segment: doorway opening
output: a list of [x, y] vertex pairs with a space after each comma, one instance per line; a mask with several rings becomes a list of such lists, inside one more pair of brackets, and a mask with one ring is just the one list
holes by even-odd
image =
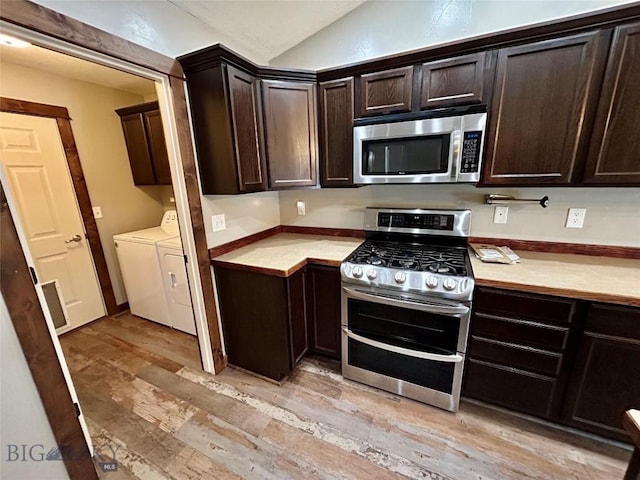
[[[62, 336], [62, 349], [57, 338], [52, 338], [74, 402], [79, 402], [74, 386], [75, 373], [90, 366], [91, 351], [105, 345], [118, 345], [120, 363], [129, 359], [129, 369], [140, 358], [158, 356], [176, 364], [205, 369], [212, 353], [198, 350], [209, 343], [206, 320], [194, 314], [182, 239], [192, 240], [188, 229], [179, 230], [178, 223], [188, 225], [178, 204], [185, 201], [175, 158], [175, 146], [163, 139], [168, 129], [161, 116], [163, 93], [157, 82], [33, 45], [29, 54], [21, 51], [19, 56], [0, 51], [2, 67], [0, 129], [0, 176], [34, 280], [42, 290], [48, 309], [51, 332]], [[163, 146], [166, 164], [161, 168], [152, 164], [154, 185], [136, 181], [140, 160], [134, 157], [145, 144], [150, 156]], [[156, 107], [139, 113], [144, 142], [137, 144], [125, 109]], [[138, 307], [140, 298], [147, 302], [151, 291], [155, 314]], [[134, 247], [133, 256], [119, 255], [118, 248]], [[88, 445], [92, 446], [85, 421], [81, 417]], [[131, 278], [124, 269], [137, 262]], [[92, 390], [84, 378], [81, 389]]]

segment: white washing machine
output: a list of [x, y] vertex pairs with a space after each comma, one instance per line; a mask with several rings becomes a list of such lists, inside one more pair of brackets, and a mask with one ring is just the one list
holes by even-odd
[[172, 239], [161, 241], [157, 243], [157, 251], [162, 273], [171, 324], [174, 328], [193, 335], [196, 335], [195, 323], [183, 252], [180, 236]]
[[140, 317], [166, 325], [171, 327], [171, 322], [156, 245], [158, 242], [174, 238], [179, 238], [179, 230], [176, 211], [171, 210], [164, 213], [160, 226], [116, 235], [113, 237], [131, 313]]

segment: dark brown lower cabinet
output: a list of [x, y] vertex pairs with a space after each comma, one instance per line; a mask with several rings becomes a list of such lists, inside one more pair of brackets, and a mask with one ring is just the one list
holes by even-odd
[[630, 441], [621, 424], [626, 409], [640, 407], [640, 309], [606, 304], [600, 304], [557, 297], [480, 287], [475, 293], [466, 368], [463, 385], [463, 395], [510, 409], [561, 423], [622, 441]]
[[287, 278], [234, 269], [215, 267], [215, 274], [226, 350], [229, 363], [279, 381], [289, 374], [306, 351], [307, 341], [304, 269]]
[[341, 324], [341, 281], [339, 268], [311, 265], [307, 269], [307, 316], [309, 336], [309, 350], [337, 359], [341, 358], [340, 332]]
[[640, 310], [605, 304], [590, 304], [587, 314], [585, 330], [580, 339], [580, 345], [573, 371], [562, 419], [573, 426], [624, 441], [629, 441], [629, 437], [623, 428], [622, 421], [625, 411], [631, 408], [640, 408]]

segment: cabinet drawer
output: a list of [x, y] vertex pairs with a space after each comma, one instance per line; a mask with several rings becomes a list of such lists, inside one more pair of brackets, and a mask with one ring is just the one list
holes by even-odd
[[568, 299], [509, 291], [495, 289], [477, 288], [474, 293], [475, 310], [480, 313], [545, 323], [567, 325], [569, 324], [574, 311], [575, 301]]
[[529, 371], [545, 374], [552, 376], [558, 376], [562, 359], [562, 354], [536, 349], [476, 336], [472, 336], [468, 352], [469, 355], [477, 359], [486, 360], [512, 367], [525, 369]]
[[477, 336], [488, 337], [490, 338], [532, 347], [540, 347], [551, 350], [558, 351], [564, 350], [568, 334], [568, 328], [553, 326], [535, 322], [488, 315], [476, 312], [473, 317], [472, 324], [472, 334]]
[[631, 339], [640, 340], [640, 308], [624, 307], [623, 306], [599, 304], [591, 304], [587, 314], [586, 331], [598, 333]]
[[466, 396], [516, 410], [525, 413], [547, 417], [551, 414], [552, 401], [556, 383], [554, 379], [540, 375], [534, 374], [473, 359], [469, 359], [467, 365], [463, 393]]

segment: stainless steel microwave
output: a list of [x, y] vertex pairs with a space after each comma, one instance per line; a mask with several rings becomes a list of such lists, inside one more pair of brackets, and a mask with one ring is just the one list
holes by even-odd
[[404, 121], [402, 116], [355, 120], [354, 125], [354, 184], [401, 183], [450, 183], [461, 182], [474, 183], [479, 180], [484, 143], [487, 113], [481, 112], [461, 114], [454, 112], [435, 112], [436, 118], [416, 118]]

